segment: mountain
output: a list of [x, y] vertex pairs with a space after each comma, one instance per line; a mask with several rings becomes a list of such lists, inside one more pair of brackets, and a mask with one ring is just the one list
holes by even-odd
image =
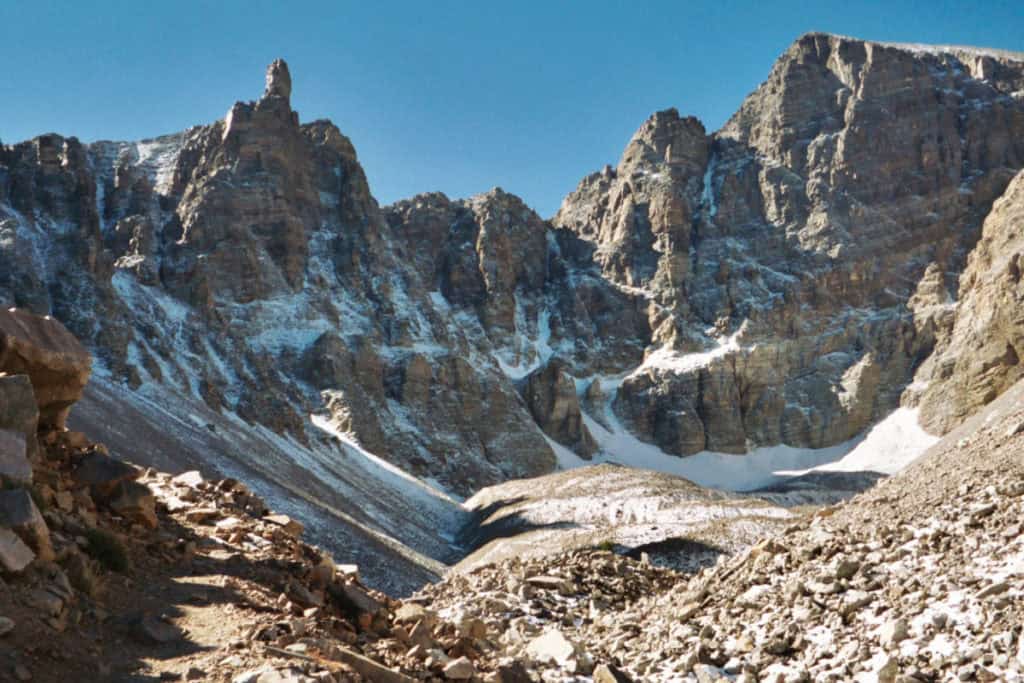
[[[459, 500], [491, 486], [592, 463], [613, 462], [665, 470], [720, 489], [746, 490], [783, 485], [778, 469], [804, 471], [853, 453], [869, 430], [918, 422], [940, 434], [998, 395], [1017, 378], [1014, 255], [1024, 144], [1024, 56], [991, 50], [888, 44], [810, 33], [796, 40], [720, 131], [709, 133], [699, 121], [670, 109], [652, 115], [630, 140], [619, 163], [584, 178], [549, 221], [501, 188], [461, 201], [433, 192], [381, 208], [374, 200], [352, 143], [329, 121], [302, 123], [290, 103], [292, 78], [283, 60], [270, 64], [261, 98], [234, 104], [223, 120], [152, 140], [84, 143], [55, 133], [0, 148], [0, 303], [56, 317], [95, 355], [94, 375], [70, 423], [107, 444], [118, 457], [172, 471], [195, 468], [245, 480], [274, 507], [306, 521], [313, 541], [356, 553], [370, 584], [407, 593], [464, 557], [474, 514]], [[812, 473], [798, 483], [827, 488], [840, 479]], [[899, 462], [909, 460], [933, 440], [917, 435]], [[857, 459], [873, 470], [878, 457]]]

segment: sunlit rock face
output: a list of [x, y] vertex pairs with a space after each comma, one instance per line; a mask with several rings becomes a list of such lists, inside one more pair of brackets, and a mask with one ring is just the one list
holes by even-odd
[[847, 440], [898, 405], [900, 395], [948, 325], [958, 275], [978, 238], [981, 222], [1024, 160], [1024, 66], [1020, 57], [967, 50], [886, 45], [812, 33], [799, 39], [776, 63], [769, 76], [721, 130], [706, 137], [698, 122], [670, 110], [653, 115], [634, 136], [617, 168], [586, 177], [553, 219], [591, 244], [607, 280], [648, 296], [652, 342], [645, 364], [625, 377], [614, 400], [615, 411], [642, 437], [680, 456], [706, 449], [742, 453], [751, 445], [783, 443], [817, 448]]

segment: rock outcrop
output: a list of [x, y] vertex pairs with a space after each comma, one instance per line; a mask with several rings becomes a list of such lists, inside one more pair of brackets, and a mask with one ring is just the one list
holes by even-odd
[[1021, 283], [1021, 259], [1024, 252], [1024, 173], [1019, 173], [985, 220], [981, 240], [972, 252], [960, 281], [960, 289], [950, 333], [919, 373], [921, 383], [928, 383], [921, 398], [922, 421], [935, 431], [946, 432], [994, 399], [1024, 375], [1019, 355], [1024, 353], [1024, 287]]
[[583, 421], [575, 384], [569, 376], [563, 372], [559, 362], [552, 362], [528, 375], [524, 382], [522, 390], [524, 398], [535, 421], [548, 436], [557, 442], [568, 447], [582, 457], [589, 459], [597, 449], [596, 444]]
[[0, 374], [0, 477], [10, 482], [19, 483], [31, 483], [32, 473], [30, 461], [35, 455], [37, 450], [36, 437], [39, 413], [30, 378], [25, 375], [12, 375]]

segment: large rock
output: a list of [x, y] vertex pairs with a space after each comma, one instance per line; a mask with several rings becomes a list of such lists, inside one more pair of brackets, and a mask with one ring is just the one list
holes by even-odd
[[79, 342], [60, 322], [49, 316], [39, 316], [20, 309], [0, 310], [0, 372], [29, 375], [39, 408], [39, 426], [62, 428], [72, 404], [80, 398], [91, 372], [91, 356]]
[[23, 489], [0, 490], [0, 525], [13, 531], [34, 550], [36, 556], [44, 560], [53, 559], [53, 551], [48, 527], [28, 491]]
[[132, 482], [141, 475], [141, 470], [134, 466], [99, 452], [91, 452], [83, 457], [72, 472], [72, 479], [76, 484], [88, 487], [92, 496], [99, 500], [110, 500], [121, 492], [122, 485]]
[[559, 363], [554, 362], [528, 375], [523, 388], [523, 394], [533, 418], [547, 435], [557, 442], [569, 447], [582, 457], [589, 459], [597, 449], [596, 443], [583, 422], [575, 385], [571, 377], [564, 373]]
[[26, 483], [31, 481], [32, 475], [30, 460], [35, 454], [37, 450], [36, 432], [39, 412], [30, 379], [25, 375], [8, 375], [0, 374], [0, 477], [16, 483]]
[[14, 573], [20, 572], [35, 560], [35, 555], [29, 547], [12, 530], [0, 527], [0, 566], [4, 571]]
[[107, 507], [116, 514], [133, 522], [139, 523], [154, 530], [158, 525], [158, 520], [155, 509], [156, 501], [152, 491], [145, 484], [135, 481], [124, 481], [117, 485], [106, 503]]

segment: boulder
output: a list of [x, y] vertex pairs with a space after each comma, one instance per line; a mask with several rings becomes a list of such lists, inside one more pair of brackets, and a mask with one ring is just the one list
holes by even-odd
[[632, 679], [622, 671], [612, 664], [601, 664], [594, 669], [593, 676], [593, 683], [632, 683]]
[[54, 557], [48, 528], [41, 514], [28, 491], [23, 489], [0, 490], [0, 526], [5, 527], [13, 531], [27, 544], [32, 548], [40, 559], [50, 560]]
[[140, 523], [149, 528], [154, 529], [158, 526], [158, 522], [155, 510], [155, 498], [148, 486], [136, 481], [126, 481], [118, 484], [106, 506], [115, 513], [131, 521]]
[[141, 472], [138, 468], [98, 452], [93, 452], [83, 457], [72, 474], [72, 478], [77, 484], [89, 487], [93, 498], [99, 500], [108, 499], [115, 495], [120, 484], [134, 480], [140, 476]]
[[537, 662], [547, 662], [552, 661], [560, 665], [564, 665], [577, 655], [578, 646], [568, 639], [558, 629], [552, 629], [533, 639], [526, 647], [526, 654]]
[[23, 310], [13, 308], [0, 312], [0, 372], [29, 375], [39, 410], [39, 425], [62, 429], [71, 406], [81, 397], [91, 371], [91, 356], [79, 342], [60, 322], [49, 316], [39, 316]]
[[11, 530], [0, 527], [0, 566], [4, 571], [14, 573], [22, 571], [35, 559], [35, 555], [29, 547]]
[[0, 477], [7, 480], [18, 483], [27, 483], [32, 481], [32, 471], [30, 463], [27, 457], [27, 443], [25, 435], [15, 431], [0, 429]]
[[280, 527], [288, 534], [293, 537], [298, 538], [303, 534], [304, 527], [301, 522], [292, 519], [288, 516], [283, 514], [271, 514], [263, 517], [263, 520]]
[[35, 456], [37, 450], [36, 433], [38, 418], [38, 409], [30, 378], [25, 375], [8, 375], [0, 374], [0, 476], [16, 483], [26, 483], [31, 481], [32, 474], [29, 459]]

